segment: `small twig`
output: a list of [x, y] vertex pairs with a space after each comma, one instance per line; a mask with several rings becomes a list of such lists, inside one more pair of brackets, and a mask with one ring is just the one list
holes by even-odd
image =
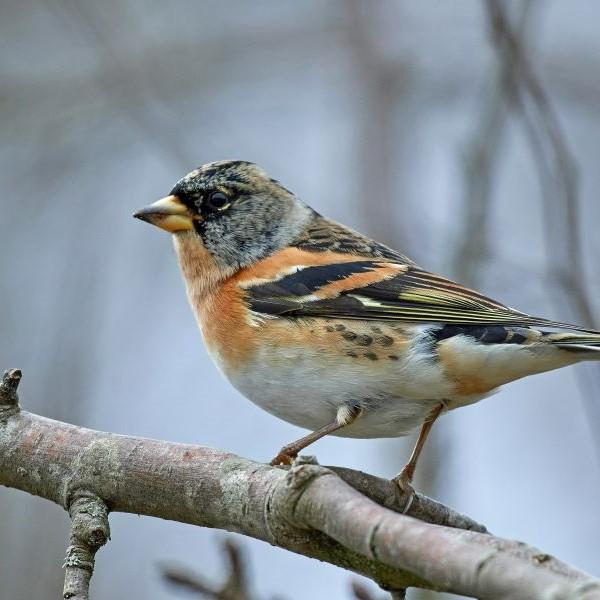
[[353, 580], [351, 583], [351, 589], [353, 596], [356, 600], [378, 600], [365, 585], [361, 582], [357, 580]]
[[21, 371], [18, 369], [12, 369], [5, 371], [0, 384], [0, 418], [19, 410], [18, 397], [17, 391], [22, 375]]
[[63, 592], [63, 599], [88, 600], [89, 596], [89, 584], [94, 568], [96, 551], [110, 539], [110, 532], [108, 518], [108, 510], [104, 502], [97, 496], [91, 493], [83, 491], [79, 491], [74, 494], [69, 507], [69, 512], [72, 520], [71, 529], [70, 544], [67, 550], [64, 566], [65, 570], [65, 578]]
[[162, 572], [163, 576], [168, 582], [196, 593], [204, 597], [216, 600], [250, 600], [249, 584], [244, 560], [240, 546], [230, 539], [226, 539], [223, 543], [223, 550], [227, 557], [229, 569], [228, 576], [224, 584], [219, 587], [209, 584], [197, 575], [186, 572], [176, 567], [163, 567]]
[[[376, 596], [361, 582], [357, 580], [353, 580], [351, 583], [351, 590], [355, 599], [358, 600], [383, 600], [383, 598]], [[389, 596], [387, 597], [391, 600], [404, 600], [406, 597], [406, 589], [397, 590], [389, 591]]]
[[215, 590], [202, 580], [200, 580], [198, 575], [183, 570], [177, 567], [163, 567], [163, 578], [169, 583], [194, 593], [211, 598], [215, 598]]

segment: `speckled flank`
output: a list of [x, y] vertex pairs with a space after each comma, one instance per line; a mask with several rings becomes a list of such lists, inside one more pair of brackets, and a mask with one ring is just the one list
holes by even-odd
[[393, 366], [407, 353], [412, 337], [407, 333], [402, 334], [383, 324], [385, 333], [375, 335], [368, 324], [357, 322], [346, 323], [328, 319], [266, 319], [256, 323], [249, 321], [240, 291], [231, 281], [222, 286], [218, 292], [209, 294], [199, 306], [197, 312], [207, 347], [221, 369], [231, 377], [244, 371], [258, 355], [267, 352], [275, 363], [292, 353], [297, 356], [296, 360], [301, 361], [317, 358], [325, 363], [340, 365], [345, 360], [357, 365], [365, 365], [378, 361]]
[[[346, 356], [357, 359], [380, 360], [399, 360], [398, 354], [394, 354], [390, 358], [390, 351], [396, 350], [400, 353], [405, 352], [410, 339], [406, 331], [400, 332], [385, 324], [380, 327], [373, 327], [368, 323], [363, 323], [356, 321], [337, 321], [333, 319], [322, 319], [323, 324], [321, 328], [323, 337], [330, 337], [334, 345], [342, 350]], [[384, 327], [387, 333], [383, 333], [382, 328]]]

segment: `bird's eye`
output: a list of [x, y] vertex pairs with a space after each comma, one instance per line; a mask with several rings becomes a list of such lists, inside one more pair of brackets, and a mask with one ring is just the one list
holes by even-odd
[[210, 193], [206, 201], [207, 205], [211, 208], [221, 211], [227, 209], [230, 205], [231, 202], [229, 197], [225, 193], [218, 191]]

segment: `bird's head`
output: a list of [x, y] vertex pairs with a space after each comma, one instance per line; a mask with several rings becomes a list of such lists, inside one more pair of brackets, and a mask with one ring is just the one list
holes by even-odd
[[313, 213], [303, 202], [255, 164], [244, 161], [219, 161], [206, 164], [191, 172], [177, 182], [168, 196], [135, 213], [134, 217], [144, 220], [177, 236], [192, 237], [207, 250], [218, 264], [229, 269], [235, 269], [245, 266], [282, 248], [298, 235]]

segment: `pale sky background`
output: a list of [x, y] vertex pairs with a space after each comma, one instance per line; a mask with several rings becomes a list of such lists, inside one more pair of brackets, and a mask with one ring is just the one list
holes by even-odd
[[[496, 65], [487, 32], [482, 2], [285, 0], [173, 2], [46, 0], [2, 1], [0, 14], [0, 368], [20, 367], [24, 373], [20, 399], [25, 410], [97, 429], [223, 448], [263, 462], [302, 432], [251, 405], [224, 380], [208, 358], [187, 302], [168, 235], [130, 218], [133, 211], [164, 195], [182, 175], [204, 162], [230, 158], [256, 161], [320, 212], [390, 243], [428, 268], [450, 276], [462, 222], [460, 208], [465, 189], [462, 159], [494, 80]], [[486, 524], [496, 535], [523, 540], [600, 577], [600, 396], [579, 385], [585, 368], [574, 367], [514, 383], [480, 404], [454, 412], [435, 425], [427, 455], [428, 489], [436, 498]], [[579, 168], [582, 238], [589, 292], [599, 324], [600, 190], [600, 5], [592, 0], [534, 2], [531, 38], [534, 62], [560, 117]], [[547, 277], [543, 211], [547, 208], [520, 122], [512, 117], [501, 146], [494, 180], [488, 246], [477, 287], [507, 303], [532, 313], [568, 321], [556, 288]], [[217, 532], [145, 517], [111, 514], [112, 541], [99, 552], [91, 590], [95, 600], [114, 598], [165, 600], [181, 597], [160, 580], [158, 562], [176, 562], [218, 580], [223, 571]], [[11, 600], [59, 597], [69, 521], [62, 508], [4, 487], [0, 491], [0, 589]], [[256, 590], [265, 598], [276, 594], [287, 599], [348, 599], [351, 573], [240, 537], [248, 556]], [[324, 439], [311, 449], [322, 463], [355, 467], [387, 478], [396, 474], [409, 453], [409, 441]], [[599, 392], [599, 370], [590, 371]]]

